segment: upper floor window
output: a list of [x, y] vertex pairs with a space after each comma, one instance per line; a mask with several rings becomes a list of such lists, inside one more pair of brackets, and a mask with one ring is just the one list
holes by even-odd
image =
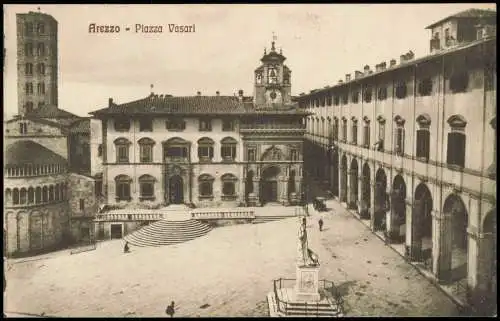
[[200, 162], [207, 161], [211, 161], [213, 158], [214, 144], [213, 140], [207, 137], [205, 137], [198, 140], [198, 157], [200, 161]]
[[118, 201], [123, 200], [129, 201], [131, 198], [130, 187], [132, 180], [129, 176], [125, 175], [120, 175], [115, 178], [116, 189], [115, 194], [116, 192], [116, 198]]
[[378, 139], [377, 146], [376, 146], [378, 151], [384, 151], [385, 145], [385, 118], [381, 117], [383, 116], [378, 116], [377, 119], [379, 128], [378, 133]]
[[140, 159], [141, 163], [149, 163], [153, 161], [153, 148], [155, 143], [152, 139], [148, 138], [143, 138], [138, 141], [138, 142], [140, 146]]
[[432, 94], [432, 89], [433, 85], [432, 80], [431, 78], [425, 78], [420, 81], [418, 87], [418, 91], [421, 97], [422, 96], [428, 96]]
[[346, 92], [342, 94], [342, 104], [344, 105], [348, 104], [348, 93]]
[[45, 27], [44, 23], [38, 23], [37, 28], [38, 35], [39, 34], [44, 34], [45, 32]]
[[342, 126], [343, 134], [342, 141], [345, 142], [347, 141], [347, 120], [348, 119], [344, 118], [342, 120]]
[[32, 55], [33, 57], [33, 44], [31, 43], [26, 43], [25, 46], [25, 56], [31, 57]]
[[329, 95], [327, 97], [327, 105], [330, 106], [332, 105], [332, 97], [333, 96]]
[[119, 138], [114, 141], [116, 148], [116, 162], [119, 163], [128, 163], [129, 161], [129, 148], [131, 144], [131, 142], [124, 138]]
[[153, 130], [153, 120], [150, 118], [143, 118], [139, 119], [139, 131], [142, 132], [152, 132]]
[[404, 154], [404, 144], [405, 136], [404, 125], [405, 121], [401, 116], [397, 115], [394, 119], [396, 127], [395, 130], [395, 146], [394, 151], [396, 155], [403, 156]]
[[465, 131], [465, 127], [467, 123], [464, 118], [460, 115], [453, 115], [448, 119], [448, 123], [451, 129], [447, 136], [448, 140], [447, 149], [447, 164], [461, 167], [465, 167], [466, 138]]
[[387, 87], [380, 87], [378, 90], [378, 100], [382, 101], [386, 99], [387, 99]]
[[352, 103], [357, 104], [359, 100], [359, 93], [360, 92], [356, 91], [352, 93], [351, 100]]
[[28, 96], [29, 95], [33, 94], [33, 84], [31, 82], [27, 82], [25, 85], [25, 92]]
[[130, 120], [125, 118], [119, 118], [114, 120], [114, 127], [116, 131], [120, 131], [122, 132], [129, 131], [130, 129]]
[[405, 82], [402, 82], [398, 83], [395, 89], [395, 94], [396, 98], [401, 99], [405, 98], [407, 94], [407, 86]]
[[353, 117], [352, 120], [353, 123], [352, 128], [352, 143], [355, 145], [357, 145], [358, 127], [357, 123], [357, 119]]
[[181, 119], [173, 118], [171, 119], [170, 119], [166, 122], [166, 126], [167, 130], [172, 131], [181, 131], [185, 129], [186, 125], [185, 121]]
[[416, 158], [426, 162], [429, 160], [430, 150], [430, 129], [429, 131], [431, 121], [429, 114], [423, 114], [418, 116], [416, 120], [419, 126], [417, 130], [416, 145]]
[[461, 92], [465, 92], [467, 90], [468, 86], [469, 79], [468, 74], [466, 71], [458, 71], [460, 72], [456, 72], [450, 77], [450, 81], [449, 85], [450, 89], [453, 93]]
[[209, 198], [213, 197], [213, 184], [214, 178], [211, 176], [207, 174], [203, 174], [198, 178], [199, 184], [199, 196], [202, 198]]
[[337, 106], [339, 105], [340, 101], [340, 97], [337, 95], [335, 95], [334, 100], [334, 105]]
[[45, 45], [43, 43], [39, 43], [37, 46], [37, 55], [40, 56], [44, 56], [45, 54]]
[[45, 67], [44, 63], [41, 63], [37, 65], [37, 69], [39, 70], [37, 70], [39, 74], [44, 75], [45, 73]]
[[364, 101], [368, 103], [371, 102], [372, 98], [372, 88], [370, 87], [366, 87], [363, 93], [363, 95]]
[[222, 131], [234, 131], [234, 121], [230, 119], [223, 119], [222, 122]]
[[212, 129], [212, 124], [211, 119], [200, 119], [199, 122], [199, 131], [211, 131]]
[[221, 156], [224, 161], [233, 161], [236, 157], [236, 150], [237, 142], [234, 138], [228, 137], [227, 137], [222, 140], [221, 141]]
[[154, 199], [155, 191], [154, 184], [155, 186], [155, 179], [153, 176], [145, 174], [139, 177], [140, 196], [140, 200], [150, 200]]
[[370, 121], [366, 116], [362, 119], [364, 120], [363, 131], [363, 145], [368, 148], [369, 148], [370, 144]]
[[336, 116], [334, 119], [334, 128], [333, 130], [334, 140], [338, 140], [339, 136], [339, 120]]
[[247, 151], [247, 160], [250, 162], [256, 161], [256, 152], [255, 148], [248, 148]]
[[33, 64], [31, 63], [26, 63], [25, 66], [25, 74], [28, 75], [32, 75], [33, 73]]
[[236, 195], [236, 191], [235, 184], [237, 181], [237, 177], [232, 174], [225, 174], [221, 176], [222, 184], [222, 192], [223, 196], [234, 196]]
[[26, 22], [25, 25], [25, 35], [29, 36], [33, 34], [34, 28], [34, 26], [32, 22]]
[[42, 81], [41, 83], [38, 83], [37, 86], [37, 93], [40, 94], [45, 94], [45, 85]]

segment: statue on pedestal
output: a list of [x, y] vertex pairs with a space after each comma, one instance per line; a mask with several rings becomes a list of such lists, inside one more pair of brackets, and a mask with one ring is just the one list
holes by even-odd
[[299, 238], [298, 247], [298, 251], [299, 253], [298, 258], [298, 262], [297, 262], [299, 266], [319, 266], [319, 260], [318, 255], [308, 248], [308, 242], [306, 224], [306, 218], [304, 217], [300, 226], [298, 234], [298, 240]]

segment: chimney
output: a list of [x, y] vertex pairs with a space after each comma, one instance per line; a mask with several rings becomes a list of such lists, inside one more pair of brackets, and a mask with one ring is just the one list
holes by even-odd
[[363, 73], [359, 71], [355, 71], [355, 79], [357, 79], [363, 76]]
[[109, 98], [108, 102], [108, 106], [111, 107], [113, 104], [113, 98]]
[[238, 92], [239, 100], [239, 101], [243, 101], [243, 99], [244, 91], [240, 89]]
[[365, 75], [370, 73], [370, 66], [369, 65], [365, 65], [364, 68], [364, 73]]
[[390, 67], [392, 67], [396, 65], [396, 60], [395, 59], [391, 59], [390, 62]]
[[407, 60], [412, 60], [414, 58], [414, 54], [413, 51], [410, 50], [406, 55]]
[[339, 79], [338, 83], [341, 84], [343, 83], [343, 80], [341, 79]]
[[199, 90], [197, 93], [197, 96], [201, 96], [201, 92]]
[[378, 65], [375, 65], [375, 72], [379, 72], [380, 70], [380, 64], [376, 64]]
[[407, 56], [405, 53], [404, 55], [400, 55], [400, 64], [406, 62], [407, 58]]
[[216, 96], [220, 96], [220, 92], [218, 91], [216, 91]]
[[345, 81], [348, 82], [351, 80], [351, 74], [346, 74], [345, 77]]
[[386, 70], [386, 62], [385, 61], [381, 63], [380, 63], [379, 67], [380, 65], [380, 70], [382, 71]]

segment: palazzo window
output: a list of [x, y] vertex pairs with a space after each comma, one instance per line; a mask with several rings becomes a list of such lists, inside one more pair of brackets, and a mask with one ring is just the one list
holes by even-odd
[[405, 120], [401, 117], [398, 114], [394, 119], [396, 127], [395, 130], [395, 143], [394, 150], [395, 154], [399, 156], [403, 156], [404, 154], [404, 145], [405, 135], [404, 126]]
[[151, 163], [153, 160], [153, 149], [155, 142], [151, 139], [147, 138], [142, 138], [138, 142], [140, 146], [140, 159], [141, 163]]
[[363, 143], [364, 147], [369, 148], [370, 146], [370, 121], [366, 116], [362, 119], [364, 120], [363, 131]]
[[384, 151], [385, 139], [385, 119], [381, 116], [377, 117], [379, 129], [378, 127], [378, 139], [377, 143], [376, 148], [378, 151]]
[[359, 101], [359, 93], [360, 92], [356, 91], [352, 93], [351, 100], [352, 103], [357, 104]]
[[352, 143], [355, 145], [357, 145], [357, 140], [358, 130], [357, 119], [353, 117], [352, 120]]
[[37, 72], [42, 75], [46, 74], [45, 73], [45, 67], [44, 63], [41, 63], [37, 65]]
[[122, 132], [126, 132], [130, 130], [130, 120], [125, 118], [118, 118], [120, 119], [115, 119], [114, 123], [114, 127], [116, 131]]
[[25, 46], [25, 56], [29, 57], [33, 56], [33, 44], [29, 43], [28, 42]]
[[344, 93], [343, 95], [342, 93], [342, 104], [344, 105], [348, 104], [348, 93]]
[[448, 140], [447, 149], [447, 164], [457, 166], [462, 168], [465, 167], [465, 160], [466, 142], [465, 127], [467, 123], [464, 118], [460, 115], [452, 115], [448, 120], [450, 127], [450, 131], [447, 136]]
[[327, 100], [327, 105], [330, 106], [332, 105], [332, 96], [330, 95], [328, 95]]
[[140, 196], [140, 200], [152, 200], [156, 197], [154, 197], [155, 193], [154, 191], [155, 179], [153, 176], [149, 175], [143, 175], [139, 178]]
[[342, 120], [342, 127], [343, 135], [342, 140], [343, 142], [347, 142], [347, 120], [348, 119], [344, 118]]
[[25, 75], [32, 75], [33, 73], [33, 64], [31, 63], [26, 63], [25, 66]]
[[371, 87], [367, 87], [364, 91], [363, 95], [364, 101], [368, 103], [371, 102], [372, 98], [372, 89]]
[[128, 163], [129, 161], [129, 155], [130, 141], [124, 138], [120, 138], [116, 140], [115, 139], [116, 153], [116, 162], [119, 163]]
[[34, 30], [34, 26], [33, 23], [29, 22], [26, 22], [25, 25], [25, 34], [26, 36], [30, 36], [32, 35]]
[[334, 98], [334, 105], [337, 106], [340, 104], [340, 98], [337, 94]]
[[397, 84], [395, 90], [395, 95], [397, 99], [402, 99], [406, 97], [407, 95], [407, 86], [405, 82], [401, 82]]
[[200, 119], [199, 122], [199, 131], [211, 131], [212, 129], [212, 124], [211, 119]]
[[45, 54], [45, 45], [43, 43], [39, 43], [37, 46], [37, 55], [40, 56], [44, 56]]
[[420, 81], [418, 87], [418, 91], [420, 96], [430, 96], [432, 93], [432, 89], [433, 85], [432, 80], [431, 78], [425, 78]]
[[139, 131], [142, 132], [152, 132], [153, 130], [153, 122], [151, 118], [143, 118], [139, 119]]
[[221, 141], [221, 156], [223, 161], [234, 161], [236, 157], [236, 151], [237, 141], [231, 137], [227, 137], [222, 140]]
[[199, 196], [201, 199], [208, 198], [213, 198], [213, 184], [214, 178], [208, 174], [204, 174], [199, 177], [198, 182], [199, 180]]
[[131, 199], [130, 187], [132, 180], [129, 176], [125, 175], [120, 175], [115, 178], [116, 190], [116, 200], [119, 201], [130, 201]]
[[208, 162], [212, 160], [213, 159], [214, 141], [209, 138], [205, 137], [198, 140], [198, 157], [201, 163], [202, 162]]
[[222, 131], [234, 131], [234, 121], [230, 119], [223, 119], [222, 122]]
[[232, 174], [225, 174], [221, 176], [222, 186], [222, 199], [225, 200], [231, 200], [235, 199], [236, 195], [236, 187], [237, 177]]
[[454, 93], [464, 92], [467, 90], [469, 81], [469, 76], [467, 72], [465, 71], [456, 71], [450, 78], [449, 84], [450, 90]]
[[188, 151], [187, 147], [177, 146], [170, 146], [165, 149], [166, 158], [167, 157], [184, 158], [188, 157]]
[[25, 84], [25, 92], [28, 96], [29, 95], [33, 94], [33, 84], [30, 82], [29, 82]]
[[387, 99], [387, 87], [380, 87], [378, 90], [378, 100], [382, 101], [386, 99]]
[[37, 93], [40, 94], [45, 94], [45, 85], [42, 81], [42, 83], [39, 83], [37, 86]]
[[429, 115], [425, 114], [417, 116], [417, 122], [419, 127], [416, 134], [416, 157], [420, 160], [426, 162], [429, 160], [430, 150], [430, 129], [429, 131], [431, 121]]
[[186, 124], [184, 120], [180, 119], [170, 119], [166, 122], [166, 126], [167, 130], [172, 131], [181, 131], [185, 130]]

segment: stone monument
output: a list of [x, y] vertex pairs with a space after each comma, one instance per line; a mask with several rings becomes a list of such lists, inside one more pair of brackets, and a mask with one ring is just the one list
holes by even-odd
[[316, 302], [320, 300], [319, 287], [319, 261], [317, 256], [308, 246], [308, 241], [306, 223], [306, 218], [303, 218], [298, 233], [298, 249], [296, 273], [295, 296], [295, 301], [310, 302]]

